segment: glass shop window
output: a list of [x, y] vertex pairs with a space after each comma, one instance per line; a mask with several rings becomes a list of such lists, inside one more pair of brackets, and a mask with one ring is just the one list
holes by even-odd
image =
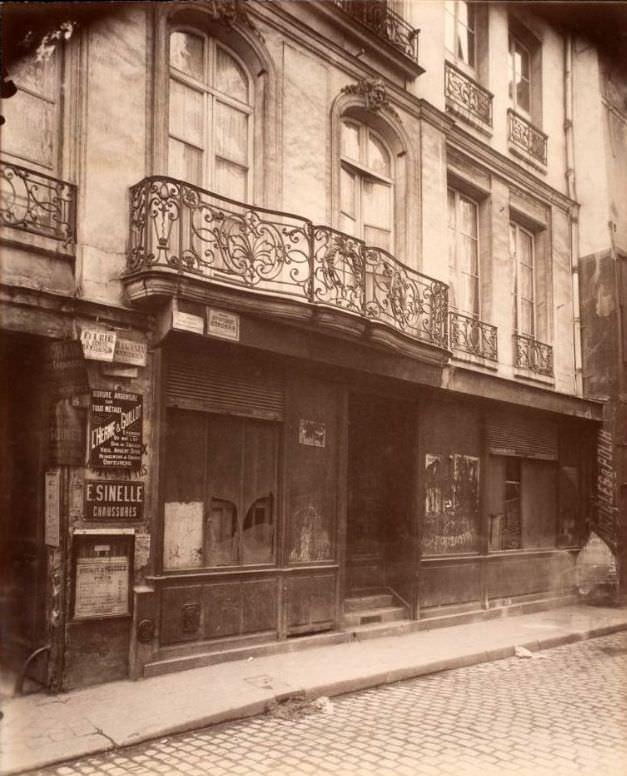
[[164, 512], [164, 547], [163, 562], [165, 570], [268, 564], [274, 562], [275, 548], [278, 442], [278, 424], [246, 418], [170, 410], [165, 455], [166, 462]]
[[531, 459], [514, 456], [490, 456], [488, 500], [489, 508], [489, 551], [497, 551], [555, 547], [557, 542], [557, 493], [558, 483], [556, 462]]

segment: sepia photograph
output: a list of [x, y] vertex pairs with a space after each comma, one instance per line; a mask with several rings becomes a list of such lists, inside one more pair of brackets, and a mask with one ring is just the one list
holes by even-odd
[[0, 774], [42, 776], [627, 776], [627, 1], [581, 0], [12, 0], [0, 3], [2, 85], [0, 98]]

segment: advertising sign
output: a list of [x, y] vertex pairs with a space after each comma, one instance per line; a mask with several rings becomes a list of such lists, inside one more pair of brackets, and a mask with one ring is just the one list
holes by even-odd
[[113, 361], [116, 344], [116, 332], [110, 331], [91, 329], [82, 329], [81, 334], [81, 342], [85, 359], [109, 362]]
[[121, 391], [94, 390], [91, 394], [89, 441], [89, 462], [92, 467], [98, 469], [120, 469], [135, 470], [140, 468], [143, 443], [143, 398], [139, 394]]
[[147, 344], [119, 337], [116, 340], [113, 360], [117, 363], [143, 367], [147, 364]]
[[113, 481], [85, 480], [84, 516], [85, 520], [127, 520], [134, 521], [143, 519], [144, 491], [144, 483], [135, 481]]

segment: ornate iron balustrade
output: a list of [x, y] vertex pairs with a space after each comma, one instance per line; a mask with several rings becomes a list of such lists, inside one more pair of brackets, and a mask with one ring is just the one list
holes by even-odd
[[301, 302], [330, 307], [387, 325], [408, 336], [447, 349], [448, 287], [404, 265], [382, 249], [367, 246], [361, 240], [290, 214], [254, 207], [225, 198], [172, 178], [156, 176], [144, 179], [130, 190], [130, 243], [127, 266], [129, 275], [156, 267], [199, 276], [225, 285], [295, 298]]
[[508, 137], [511, 143], [520, 148], [545, 166], [547, 162], [547, 146], [548, 136], [512, 110], [508, 108]]
[[493, 95], [475, 81], [449, 62], [445, 62], [445, 96], [470, 113], [476, 118], [485, 124], [492, 126], [492, 105]]
[[544, 376], [553, 377], [553, 352], [551, 346], [538, 341], [531, 337], [520, 334], [514, 334], [514, 348], [515, 366], [518, 368], [524, 368]]
[[52, 238], [67, 245], [75, 242], [76, 228], [75, 218], [76, 208], [76, 189], [74, 185], [41, 173], [10, 163], [3, 161], [0, 164], [0, 224], [28, 232]]
[[335, 4], [342, 8], [349, 15], [378, 36], [382, 38], [417, 63], [418, 59], [418, 42], [419, 30], [414, 28], [398, 14], [388, 7], [387, 0], [334, 0]]
[[449, 323], [449, 339], [451, 349], [461, 351], [496, 362], [498, 358], [497, 341], [497, 327], [461, 313], [455, 312], [450, 312]]

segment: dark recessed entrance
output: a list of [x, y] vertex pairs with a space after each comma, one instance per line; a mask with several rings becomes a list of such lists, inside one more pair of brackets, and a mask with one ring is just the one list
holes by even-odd
[[[412, 404], [374, 395], [352, 394], [350, 399], [349, 412], [348, 517], [347, 523], [346, 624], [360, 625], [409, 616], [414, 596], [415, 514], [414, 500], [415, 488], [414, 460], [416, 413]], [[381, 611], [391, 606], [400, 611]], [[361, 616], [351, 616], [353, 612], [361, 612]]]

